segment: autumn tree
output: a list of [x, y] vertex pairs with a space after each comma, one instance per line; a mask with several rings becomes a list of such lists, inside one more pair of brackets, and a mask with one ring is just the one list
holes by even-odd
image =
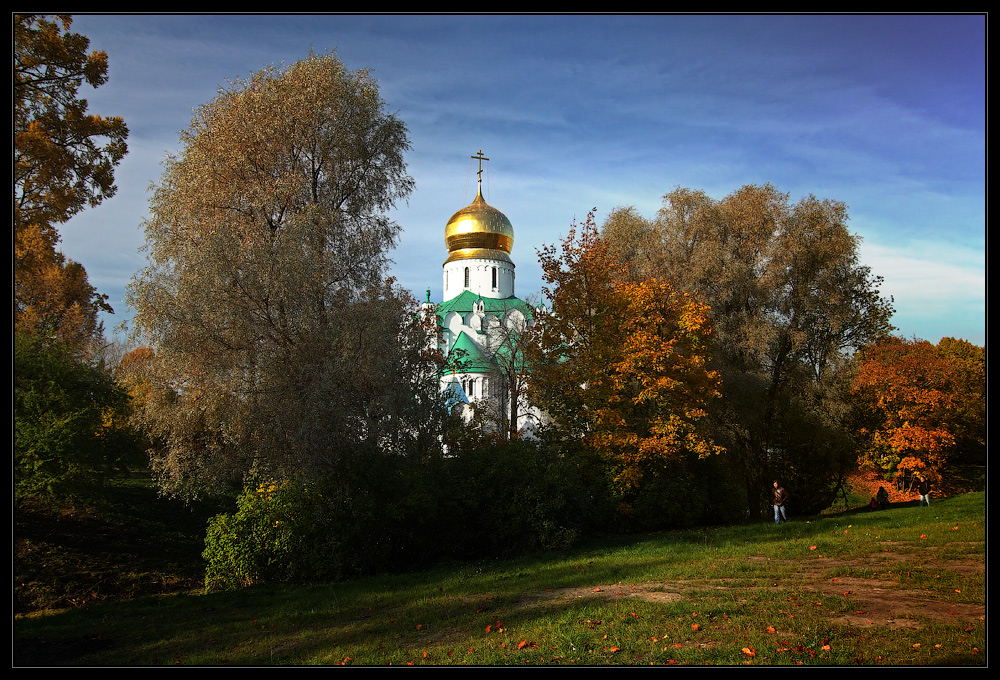
[[661, 276], [680, 288], [697, 294], [710, 307], [709, 320], [716, 333], [713, 342], [714, 366], [722, 375], [723, 397], [712, 410], [712, 421], [731, 462], [743, 477], [751, 515], [757, 517], [767, 501], [767, 490], [775, 477], [795, 492], [800, 513], [818, 509], [829, 503], [849, 464], [851, 444], [845, 422], [847, 404], [838, 375], [854, 349], [890, 332], [891, 302], [878, 294], [881, 280], [857, 259], [858, 237], [847, 231], [847, 208], [841, 202], [809, 196], [792, 205], [786, 195], [767, 185], [744, 187], [718, 201], [703, 192], [680, 188], [668, 193], [658, 214], [649, 221], [628, 208], [613, 212], [602, 229], [612, 251], [625, 257], [634, 276]]
[[711, 330], [707, 322], [707, 307], [655, 277], [631, 282], [597, 231], [592, 212], [583, 226], [573, 228], [558, 248], [550, 245], [540, 251], [546, 297], [551, 301], [551, 313], [538, 315], [528, 352], [531, 370], [529, 384], [533, 401], [546, 410], [556, 434], [565, 442], [579, 442], [584, 454], [599, 461], [617, 498], [619, 511], [628, 514], [637, 495], [671, 463], [714, 454], [721, 451], [701, 425], [709, 403], [719, 395], [719, 374], [709, 369]]
[[215, 99], [197, 110], [191, 126], [181, 134], [182, 152], [169, 160], [151, 199], [151, 216], [145, 225], [149, 263], [133, 280], [127, 293], [135, 314], [136, 342], [153, 349], [148, 377], [154, 393], [142, 415], [155, 444], [152, 464], [167, 488], [175, 491], [226, 488], [248, 477], [303, 480], [329, 476], [336, 466], [365, 455], [413, 455], [435, 445], [436, 367], [425, 358], [427, 332], [414, 302], [385, 276], [388, 252], [400, 231], [384, 212], [412, 190], [402, 154], [410, 147], [405, 124], [386, 111], [374, 79], [365, 71], [351, 72], [333, 55], [314, 55], [282, 69], [272, 67], [224, 87]]
[[55, 250], [59, 239], [57, 226], [88, 206], [95, 206], [115, 194], [114, 169], [126, 154], [127, 127], [121, 117], [104, 117], [87, 112], [87, 101], [77, 94], [83, 84], [96, 88], [107, 81], [107, 55], [101, 51], [88, 53], [89, 41], [85, 36], [69, 32], [71, 16], [14, 15], [14, 105], [14, 309], [16, 326], [49, 337], [58, 337], [65, 345], [82, 350], [81, 337], [98, 332], [97, 311], [112, 311], [105, 298], [88, 284], [82, 266], [67, 260]]
[[954, 457], [955, 461], [984, 464], [986, 460], [986, 348], [961, 339], [946, 337], [938, 341], [937, 350], [952, 364], [955, 409], [951, 422], [956, 442]]
[[45, 240], [40, 229], [32, 225], [23, 229], [14, 239], [15, 283], [14, 310], [14, 326], [20, 338], [27, 334], [34, 334], [44, 338], [55, 338], [83, 359], [92, 355], [103, 333], [98, 313], [113, 311], [107, 300], [107, 296], [98, 292], [89, 282], [86, 271], [81, 264], [68, 259]]
[[850, 387], [855, 409], [855, 427], [860, 446], [859, 464], [886, 475], [919, 469], [936, 478], [955, 451], [959, 435], [969, 445], [970, 440], [985, 447], [985, 365], [975, 360], [974, 345], [945, 337], [937, 347], [926, 341], [890, 337], [866, 347], [859, 352], [856, 373]]

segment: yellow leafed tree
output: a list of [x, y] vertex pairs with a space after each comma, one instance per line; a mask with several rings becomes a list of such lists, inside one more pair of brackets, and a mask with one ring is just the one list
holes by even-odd
[[720, 376], [708, 367], [710, 329], [707, 319], [707, 307], [655, 277], [630, 282], [598, 234], [590, 216], [577, 237], [574, 229], [562, 244], [561, 252], [550, 246], [541, 252], [546, 295], [552, 302], [551, 315], [539, 315], [528, 353], [531, 358], [531, 387], [535, 401], [551, 415], [556, 430], [566, 438], [579, 438], [585, 451], [601, 459], [625, 513], [631, 498], [668, 463], [675, 463], [690, 455], [704, 457], [721, 451], [701, 425], [708, 403], [719, 396]]

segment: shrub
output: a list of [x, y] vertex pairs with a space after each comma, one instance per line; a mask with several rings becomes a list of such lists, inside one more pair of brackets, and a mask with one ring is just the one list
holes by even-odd
[[207, 590], [231, 589], [267, 581], [324, 581], [399, 569], [410, 569], [447, 556], [465, 559], [516, 555], [527, 551], [565, 548], [576, 542], [595, 515], [573, 462], [521, 442], [497, 446], [483, 446], [452, 458], [415, 461], [403, 457], [373, 456], [341, 461], [337, 475], [316, 484], [262, 482], [247, 485], [239, 496], [235, 513], [218, 515], [209, 522], [204, 553]]
[[209, 521], [203, 557], [206, 561], [206, 590], [226, 590], [262, 582], [332, 578], [338, 576], [336, 560], [329, 559], [335, 551], [334, 539], [325, 529], [322, 492], [316, 488], [290, 483], [278, 485], [273, 482], [264, 482], [257, 485], [247, 485], [237, 500], [237, 511], [233, 514], [219, 514]]
[[629, 503], [618, 507], [628, 509], [620, 518], [620, 527], [628, 531], [650, 531], [686, 528], [701, 524], [718, 524], [742, 521], [746, 515], [746, 495], [739, 490], [723, 460], [716, 455], [701, 459], [690, 453], [685, 460], [671, 461], [644, 478], [643, 484], [629, 499]]
[[464, 558], [513, 555], [533, 550], [566, 548], [576, 542], [589, 522], [588, 497], [573, 462], [526, 442], [511, 442], [498, 446], [484, 445], [445, 461], [446, 510], [442, 521], [449, 537], [449, 545], [443, 547], [450, 556]]
[[98, 492], [109, 475], [123, 468], [137, 455], [138, 447], [132, 435], [121, 424], [121, 415], [128, 406], [128, 396], [108, 375], [76, 358], [65, 348], [35, 336], [17, 332], [15, 339], [14, 366], [14, 457], [15, 499], [36, 495], [59, 497], [90, 497]]

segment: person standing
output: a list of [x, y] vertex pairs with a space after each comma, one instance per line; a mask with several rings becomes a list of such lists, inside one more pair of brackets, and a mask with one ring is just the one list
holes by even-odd
[[777, 480], [773, 482], [773, 502], [775, 522], [776, 525], [783, 521], [788, 522], [787, 517], [785, 504], [789, 495], [784, 488], [780, 486]]
[[929, 483], [923, 475], [919, 475], [919, 481], [920, 505], [930, 505], [929, 494]]
[[877, 509], [881, 510], [889, 507], [889, 497], [888, 493], [885, 489], [884, 486], [880, 486], [876, 496]]

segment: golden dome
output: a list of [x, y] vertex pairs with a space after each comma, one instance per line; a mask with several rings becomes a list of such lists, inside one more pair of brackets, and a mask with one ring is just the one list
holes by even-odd
[[507, 217], [500, 211], [486, 203], [482, 196], [480, 187], [473, 202], [453, 215], [448, 222], [445, 229], [445, 241], [450, 254], [445, 264], [454, 260], [480, 258], [497, 259], [512, 263], [509, 257], [513, 242], [513, 228]]

